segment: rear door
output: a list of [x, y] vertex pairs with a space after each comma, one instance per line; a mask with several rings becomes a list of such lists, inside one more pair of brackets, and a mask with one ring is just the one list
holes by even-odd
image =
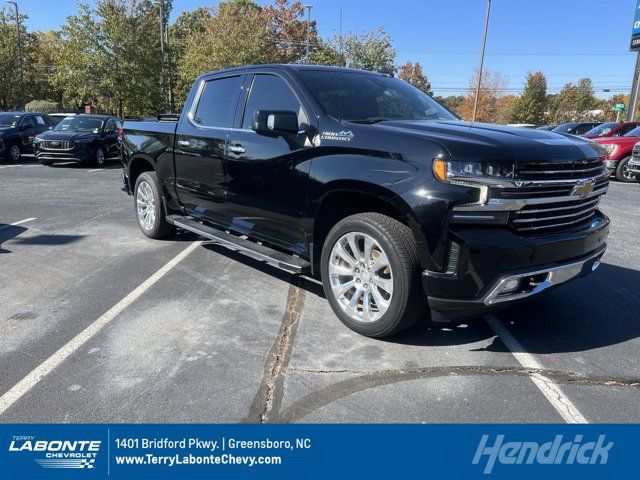
[[176, 133], [175, 154], [176, 189], [179, 200], [192, 216], [223, 224], [228, 223], [229, 218], [224, 209], [226, 194], [224, 163], [228, 133], [233, 126], [238, 100], [243, 88], [244, 74], [213, 77], [202, 80], [187, 115], [181, 115]]
[[118, 139], [118, 125], [115, 119], [109, 118], [106, 123], [104, 129], [103, 138], [103, 142], [107, 150], [106, 157], [111, 159], [119, 156]]
[[231, 217], [231, 228], [239, 232], [250, 234], [298, 253], [304, 252], [306, 246], [305, 229], [303, 224], [310, 159], [309, 150], [312, 146], [305, 132], [298, 135], [276, 136], [259, 135], [250, 128], [254, 113], [258, 110], [270, 110], [291, 111], [297, 113], [301, 131], [306, 130], [312, 116], [309, 107], [287, 78], [274, 72], [257, 74], [247, 80], [251, 84], [241, 120], [230, 133], [227, 156], [227, 211]]
[[34, 115], [25, 115], [22, 119], [19, 126], [19, 132], [21, 139], [21, 143], [23, 151], [31, 151], [33, 146], [33, 141], [37, 133], [36, 128], [36, 121]]

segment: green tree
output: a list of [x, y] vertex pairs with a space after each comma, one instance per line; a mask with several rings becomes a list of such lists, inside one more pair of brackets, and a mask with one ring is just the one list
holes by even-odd
[[178, 61], [178, 77], [183, 84], [190, 83], [199, 75], [209, 71], [250, 64], [266, 63], [272, 46], [268, 41], [267, 28], [267, 18], [262, 9], [258, 4], [248, 0], [236, 0], [227, 2], [222, 2], [214, 12], [210, 19], [206, 20], [203, 32], [191, 35], [186, 39], [183, 57]]
[[422, 66], [419, 62], [413, 63], [408, 61], [403, 65], [401, 66], [398, 72], [398, 77], [401, 79], [406, 81], [430, 96], [434, 94], [431, 89], [431, 85], [427, 77], [423, 72]]
[[550, 105], [550, 119], [552, 123], [560, 123], [574, 121], [591, 120], [594, 116], [593, 111], [598, 109], [599, 102], [595, 95], [592, 81], [588, 78], [581, 78], [577, 84], [567, 83], [563, 88], [553, 99]]
[[545, 121], [547, 81], [541, 70], [534, 73], [528, 71], [524, 92], [514, 104], [511, 121], [515, 123], [542, 124]]
[[454, 96], [440, 97], [438, 96], [434, 98], [440, 103], [453, 112], [460, 115], [460, 108], [464, 101], [465, 97], [462, 95], [456, 95], [458, 96], [452, 95]]
[[[79, 12], [69, 17], [61, 32], [60, 48], [56, 60], [55, 83], [62, 91], [66, 108], [75, 108], [91, 103], [97, 110], [117, 114], [122, 117], [132, 115], [144, 115], [157, 112], [162, 104], [160, 82], [163, 60], [160, 55], [160, 49], [158, 4], [148, 0], [96, 0], [94, 7], [82, 3], [78, 5]], [[164, 10], [167, 15], [171, 8], [171, 1], [164, 0]]]

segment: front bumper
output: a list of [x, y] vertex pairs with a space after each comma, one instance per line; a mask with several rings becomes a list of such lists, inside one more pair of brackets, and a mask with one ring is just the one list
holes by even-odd
[[640, 182], [640, 157], [633, 157], [628, 163], [627, 165], [629, 170], [630, 171], [636, 175], [636, 179]]
[[616, 160], [608, 159], [604, 161], [604, 166], [608, 169], [610, 173], [614, 174], [618, 164], [618, 160]]
[[70, 149], [46, 149], [36, 144], [34, 148], [35, 155], [37, 160], [42, 163], [59, 162], [83, 162], [90, 161], [93, 157], [93, 148], [89, 145], [77, 145]]
[[[437, 321], [450, 321], [477, 316], [532, 297], [558, 285], [589, 273], [605, 251], [609, 225], [609, 219], [598, 211], [590, 227], [586, 230], [554, 236], [525, 238], [505, 229], [479, 228], [469, 228], [456, 231], [454, 237], [460, 248], [455, 271], [448, 273], [424, 271], [423, 276], [423, 286], [427, 296], [433, 319]], [[515, 286], [509, 293], [502, 290], [506, 285]]]

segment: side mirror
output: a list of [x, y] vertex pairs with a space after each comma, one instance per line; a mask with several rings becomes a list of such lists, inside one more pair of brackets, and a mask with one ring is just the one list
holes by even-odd
[[297, 134], [299, 130], [298, 118], [296, 113], [292, 111], [263, 111], [259, 110], [254, 113], [252, 125], [252, 130], [259, 134], [267, 135], [288, 134]]

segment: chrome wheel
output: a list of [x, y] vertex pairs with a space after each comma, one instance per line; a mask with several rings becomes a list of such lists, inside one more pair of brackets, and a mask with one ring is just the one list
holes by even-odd
[[152, 188], [147, 181], [140, 182], [136, 191], [136, 203], [138, 222], [144, 230], [149, 231], [153, 229], [156, 219], [156, 206]]
[[104, 164], [105, 160], [105, 156], [104, 152], [102, 148], [98, 148], [96, 152], [96, 163], [98, 166], [102, 166]]
[[393, 274], [388, 257], [384, 250], [374, 238], [362, 232], [351, 232], [340, 237], [331, 250], [328, 268], [329, 277], [332, 293], [342, 309], [351, 319], [361, 322], [374, 322], [382, 317], [390, 305], [393, 293]]
[[14, 144], [10, 146], [10, 157], [13, 162], [16, 162], [20, 160], [21, 154], [21, 150], [19, 146], [20, 145]]
[[629, 170], [627, 163], [625, 163], [622, 167], [621, 172], [622, 170], [622, 176], [626, 179], [630, 181], [631, 181], [635, 180], [635, 174]]

